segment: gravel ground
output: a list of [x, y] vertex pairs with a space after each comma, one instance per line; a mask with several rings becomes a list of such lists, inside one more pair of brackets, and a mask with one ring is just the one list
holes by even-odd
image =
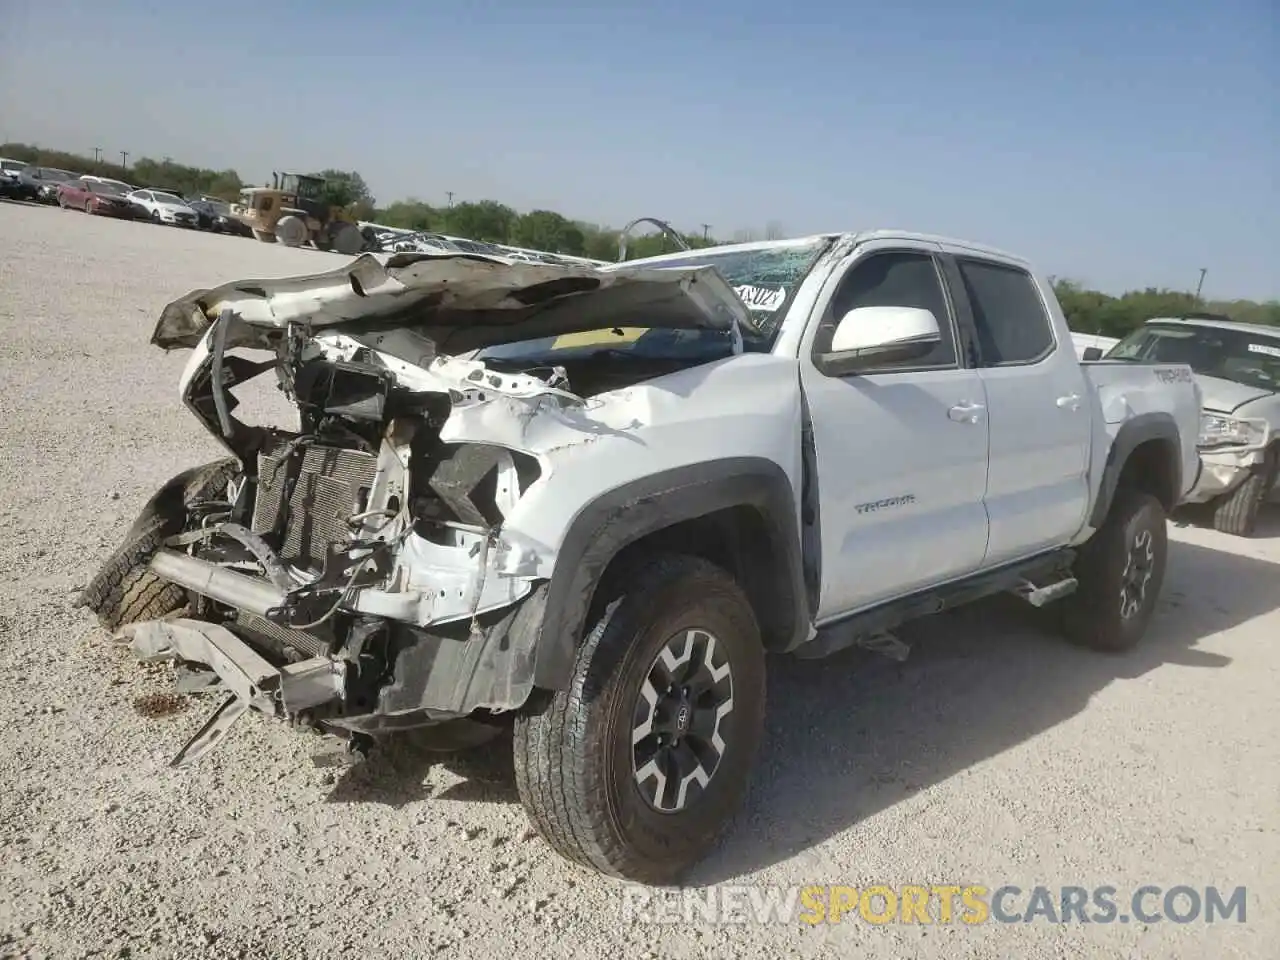
[[[6, 697], [0, 701], [0, 955], [175, 957], [482, 956], [645, 956], [1228, 957], [1274, 956], [1280, 872], [1277, 690], [1280, 671], [1280, 517], [1270, 516], [1261, 538], [1239, 542], [1193, 526], [1176, 528], [1164, 602], [1145, 644], [1130, 657], [1102, 657], [1066, 647], [1008, 604], [988, 604], [915, 627], [916, 650], [904, 665], [844, 656], [818, 663], [775, 662], [771, 669], [771, 730], [747, 808], [695, 884], [853, 884], [1113, 885], [1124, 899], [1141, 884], [1249, 887], [1247, 923], [871, 925], [853, 915], [840, 924], [648, 924], [624, 916], [621, 886], [566, 864], [531, 834], [509, 780], [456, 775], [407, 742], [356, 765], [332, 742], [251, 716], [221, 749], [193, 768], [173, 772], [165, 763], [212, 706], [207, 700], [170, 701], [164, 670], [135, 666], [72, 601], [155, 487], [175, 472], [219, 453], [175, 397], [184, 354], [165, 355], [146, 343], [162, 303], [191, 289], [239, 277], [309, 272], [342, 262], [333, 255], [0, 202], [0, 663]], [[246, 417], [279, 413], [267, 388], [245, 403]]]

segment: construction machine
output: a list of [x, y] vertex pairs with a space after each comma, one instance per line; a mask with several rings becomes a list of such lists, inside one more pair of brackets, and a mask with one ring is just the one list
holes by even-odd
[[331, 204], [325, 198], [325, 179], [316, 176], [273, 172], [271, 186], [245, 188], [241, 190], [242, 202], [231, 206], [231, 216], [251, 229], [255, 238], [263, 242], [279, 242], [288, 246], [312, 245], [316, 248], [354, 256], [364, 249], [365, 239], [353, 217], [344, 209]]

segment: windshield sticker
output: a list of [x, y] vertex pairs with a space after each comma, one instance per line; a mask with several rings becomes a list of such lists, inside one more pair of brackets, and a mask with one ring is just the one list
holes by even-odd
[[733, 288], [751, 311], [768, 312], [777, 310], [782, 304], [786, 297], [786, 290], [784, 286], [776, 289], [751, 285], [744, 285]]
[[1248, 351], [1252, 353], [1256, 353], [1274, 357], [1280, 357], [1280, 347], [1260, 344], [1248, 344]]

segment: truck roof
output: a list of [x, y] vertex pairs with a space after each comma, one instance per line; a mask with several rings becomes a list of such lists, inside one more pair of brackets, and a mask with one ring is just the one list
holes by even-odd
[[1237, 322], [1226, 319], [1220, 319], [1203, 316], [1192, 316], [1188, 317], [1160, 317], [1148, 319], [1144, 324], [1167, 324], [1204, 327], [1230, 330], [1253, 335], [1259, 335], [1280, 338], [1280, 327], [1269, 325]]
[[722, 252], [776, 249], [792, 246], [801, 246], [822, 240], [846, 242], [851, 245], [880, 240], [905, 240], [940, 244], [969, 251], [1023, 266], [1030, 266], [1025, 258], [998, 248], [966, 240], [946, 236], [888, 228], [861, 231], [826, 232], [785, 239], [728, 243], [687, 251], [682, 251], [645, 258], [649, 262], [660, 262], [667, 259], [678, 259], [693, 255], [713, 254]]

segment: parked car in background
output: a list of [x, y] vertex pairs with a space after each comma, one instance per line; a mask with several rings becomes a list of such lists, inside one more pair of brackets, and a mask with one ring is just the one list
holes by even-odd
[[223, 200], [213, 197], [202, 197], [198, 199], [189, 200], [188, 204], [199, 216], [199, 228], [217, 232], [252, 238], [252, 230], [246, 225], [231, 216], [230, 204]]
[[1200, 478], [1186, 500], [1211, 505], [1215, 529], [1246, 538], [1254, 533], [1262, 504], [1280, 494], [1276, 479], [1280, 473], [1280, 328], [1253, 324], [1236, 323], [1218, 315], [1202, 314], [1181, 318], [1154, 318], [1119, 342], [1104, 357], [1109, 360], [1188, 364], [1195, 373], [1203, 396], [1203, 414], [1198, 444], [1201, 462]]
[[136, 189], [136, 186], [119, 180], [93, 175], [84, 175], [79, 178], [91, 182], [106, 184], [118, 188], [122, 194], [126, 194]]
[[135, 219], [137, 215], [125, 191], [112, 183], [86, 177], [60, 183], [57, 188], [57, 203], [64, 209], [73, 208], [82, 210], [86, 213], [103, 215], [126, 219]]
[[57, 202], [57, 184], [77, 179], [78, 175], [69, 171], [56, 168], [31, 165], [20, 173], [19, 179], [28, 185], [34, 192], [34, 198], [39, 202], [53, 204]]
[[152, 189], [133, 190], [127, 195], [129, 200], [140, 208], [149, 219], [158, 224], [167, 224], [195, 228], [198, 224], [198, 216], [195, 210], [182, 198], [177, 193]]
[[21, 174], [29, 165], [24, 162], [8, 158], [0, 158], [0, 195], [12, 199], [34, 199], [33, 193], [21, 179]]
[[0, 176], [15, 178], [20, 174], [22, 170], [29, 166], [26, 162], [10, 158], [6, 158], [0, 157]]

